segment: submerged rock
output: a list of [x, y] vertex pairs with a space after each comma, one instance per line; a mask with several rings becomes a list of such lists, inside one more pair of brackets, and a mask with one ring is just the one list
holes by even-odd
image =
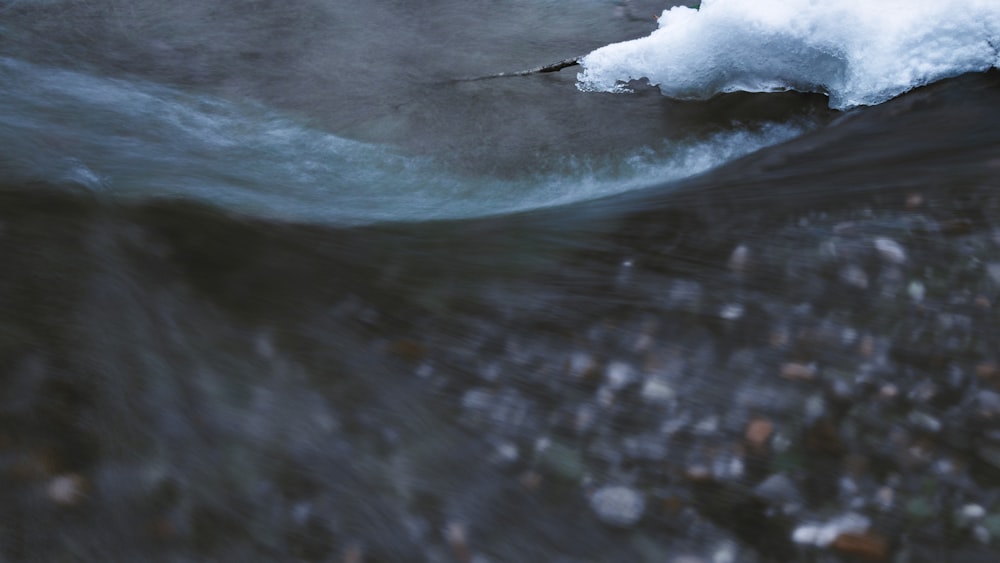
[[633, 488], [622, 486], [605, 486], [594, 492], [589, 499], [591, 507], [599, 519], [606, 524], [619, 527], [628, 527], [637, 523], [641, 518], [645, 509], [645, 500], [642, 494]]

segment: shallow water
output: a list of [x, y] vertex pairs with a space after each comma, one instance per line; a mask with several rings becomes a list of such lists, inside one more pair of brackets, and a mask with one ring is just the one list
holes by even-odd
[[174, 2], [0, 2], [0, 249], [5, 265], [0, 281], [0, 553], [8, 560], [693, 561], [989, 560], [1000, 538], [1000, 402], [996, 342], [1000, 288], [1000, 148], [1000, 78], [995, 71], [960, 74], [876, 105], [836, 112], [819, 93], [733, 93], [681, 102], [634, 81], [630, 95], [580, 91], [575, 72], [469, 81], [463, 79], [536, 66], [651, 33], [665, 3], [641, 1], [511, 2]]

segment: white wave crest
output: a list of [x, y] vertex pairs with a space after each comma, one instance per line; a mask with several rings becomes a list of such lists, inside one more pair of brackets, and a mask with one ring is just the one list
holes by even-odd
[[236, 212], [273, 219], [347, 225], [379, 222], [474, 217], [566, 204], [620, 193], [697, 174], [766, 146], [781, 142], [800, 134], [810, 123], [774, 124], [733, 130], [666, 146], [662, 151], [639, 152], [612, 165], [567, 157], [556, 171], [512, 179], [465, 175], [446, 170], [431, 158], [402, 155], [390, 147], [347, 140], [254, 103], [237, 103], [140, 81], [102, 77], [0, 57], [0, 84], [6, 85], [0, 100], [0, 178], [8, 180], [42, 180], [51, 184], [78, 186], [114, 200], [184, 199], [198, 201]]
[[588, 91], [621, 91], [623, 82], [646, 78], [668, 96], [683, 99], [704, 99], [719, 93], [737, 91], [762, 92], [793, 90], [828, 94], [832, 108], [844, 109], [860, 105], [875, 105], [914, 88], [946, 78], [1000, 66], [1000, 0], [704, 0], [699, 10], [679, 6], [665, 11], [659, 19], [659, 28], [647, 37], [602, 47], [582, 59], [583, 72], [578, 75], [580, 89]]

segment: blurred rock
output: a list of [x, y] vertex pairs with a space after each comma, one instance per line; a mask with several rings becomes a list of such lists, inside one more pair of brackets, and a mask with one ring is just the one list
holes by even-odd
[[750, 252], [748, 247], [743, 244], [739, 244], [732, 252], [727, 262], [727, 267], [735, 273], [742, 274], [746, 272], [750, 262]]
[[658, 404], [668, 404], [675, 398], [676, 392], [663, 377], [653, 376], [646, 380], [643, 385], [640, 394], [643, 399], [648, 402]]
[[869, 278], [866, 272], [858, 265], [854, 264], [850, 264], [841, 269], [839, 276], [841, 281], [847, 285], [860, 289], [867, 289], [869, 286]]
[[616, 391], [622, 389], [633, 381], [635, 377], [633, 368], [627, 363], [615, 361], [609, 363], [605, 371], [605, 379], [607, 386], [611, 389]]
[[753, 493], [759, 498], [767, 502], [771, 505], [783, 508], [786, 512], [795, 510], [803, 504], [803, 498], [795, 483], [786, 474], [775, 474], [770, 476], [753, 489]]
[[888, 541], [883, 537], [871, 531], [864, 532], [844, 532], [837, 536], [832, 545], [833, 549], [843, 554], [869, 561], [885, 561], [889, 555], [889, 548]]
[[87, 485], [87, 481], [82, 475], [70, 473], [57, 476], [52, 479], [49, 483], [46, 490], [48, 498], [55, 503], [62, 506], [75, 506], [84, 500]]
[[849, 513], [834, 518], [828, 521], [820, 523], [807, 523], [799, 525], [792, 533], [792, 538], [795, 543], [806, 545], [812, 545], [825, 548], [830, 546], [840, 537], [847, 534], [863, 535], [867, 532], [871, 524], [869, 518], [856, 513]]
[[888, 263], [897, 265], [902, 264], [907, 261], [907, 254], [901, 245], [894, 240], [888, 238], [880, 237], [874, 240], [874, 246], [881, 258]]
[[761, 449], [765, 448], [774, 430], [774, 425], [770, 420], [762, 418], [754, 418], [747, 426], [745, 434], [745, 438], [750, 445], [757, 449]]
[[792, 380], [805, 381], [815, 379], [816, 371], [813, 366], [805, 364], [792, 362], [784, 364], [781, 367], [780, 374], [783, 378]]
[[599, 519], [606, 524], [618, 527], [629, 527], [637, 523], [641, 518], [645, 509], [645, 501], [643, 495], [633, 488], [622, 486], [605, 486], [594, 492], [590, 498], [590, 505]]
[[462, 522], [448, 522], [443, 533], [446, 540], [451, 548], [456, 559], [460, 562], [465, 563], [469, 562], [472, 558], [469, 547], [466, 527]]

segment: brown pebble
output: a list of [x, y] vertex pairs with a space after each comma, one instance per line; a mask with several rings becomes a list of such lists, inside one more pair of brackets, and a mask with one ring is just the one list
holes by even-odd
[[875, 352], [875, 340], [873, 336], [869, 335], [866, 335], [861, 338], [859, 345], [859, 353], [863, 358], [868, 359], [872, 358]]
[[833, 549], [844, 554], [870, 561], [885, 561], [889, 554], [889, 545], [886, 539], [876, 533], [869, 531], [867, 532], [845, 532], [837, 536], [832, 545]]
[[1000, 372], [996, 363], [990, 362], [984, 362], [975, 366], [975, 372], [976, 376], [982, 379], [989, 380], [996, 378]]
[[24, 481], [34, 481], [49, 477], [55, 473], [57, 464], [56, 457], [52, 451], [45, 449], [41, 449], [29, 452], [16, 460], [7, 468], [6, 475], [15, 480]]
[[451, 548], [457, 560], [464, 563], [471, 561], [471, 555], [468, 543], [467, 534], [465, 525], [459, 522], [450, 522], [445, 526], [444, 535]]
[[153, 539], [160, 541], [166, 541], [175, 538], [177, 534], [177, 528], [168, 517], [162, 516], [154, 519], [149, 525], [148, 530]]
[[671, 514], [676, 514], [680, 512], [685, 508], [686, 504], [685, 500], [678, 496], [671, 495], [662, 500], [662, 506], [665, 511]]
[[390, 348], [390, 352], [394, 355], [402, 359], [409, 361], [418, 361], [422, 359], [427, 355], [427, 351], [424, 345], [414, 340], [408, 339], [402, 339], [393, 342]]
[[774, 426], [772, 422], [763, 418], [755, 418], [748, 424], [745, 435], [747, 442], [754, 448], [759, 450], [764, 448], [772, 435], [774, 430]]
[[848, 454], [843, 461], [844, 472], [851, 477], [858, 478], [864, 475], [868, 471], [869, 463], [868, 458], [859, 454]]
[[992, 305], [991, 300], [987, 297], [983, 295], [977, 295], [973, 303], [978, 307], [982, 309], [990, 309]]
[[783, 328], [775, 328], [770, 332], [768, 341], [770, 346], [776, 348], [781, 348], [788, 344], [789, 340], [789, 334], [787, 329]]
[[781, 377], [792, 380], [798, 380], [802, 381], [815, 379], [815, 369], [810, 365], [799, 363], [791, 362], [783, 365], [780, 372]]
[[537, 490], [540, 486], [542, 482], [542, 476], [537, 472], [529, 470], [521, 474], [519, 480], [520, 484], [526, 489], [533, 491]]
[[942, 233], [949, 235], [960, 235], [969, 233], [972, 229], [973, 223], [968, 219], [953, 219], [944, 221], [939, 224]]
[[352, 544], [345, 549], [341, 557], [342, 563], [364, 563], [365, 557], [363, 548], [357, 544]]
[[886, 383], [880, 387], [879, 392], [879, 397], [883, 399], [888, 400], [894, 399], [899, 395], [899, 390], [897, 386], [891, 383]]
[[924, 197], [923, 194], [916, 192], [907, 194], [905, 201], [905, 207], [910, 210], [916, 209], [923, 205], [924, 201]]
[[835, 424], [828, 418], [821, 418], [814, 423], [807, 429], [805, 441], [805, 447], [807, 451], [831, 455], [842, 455], [848, 450], [839, 434], [839, 430]]
[[49, 483], [47, 487], [47, 494], [50, 500], [61, 506], [74, 506], [80, 503], [85, 497], [85, 491], [87, 484], [86, 479], [81, 475], [73, 473], [69, 473], [54, 477]]
[[696, 483], [708, 483], [714, 481], [714, 476], [709, 468], [703, 465], [694, 465], [685, 469], [684, 476], [690, 481]]

